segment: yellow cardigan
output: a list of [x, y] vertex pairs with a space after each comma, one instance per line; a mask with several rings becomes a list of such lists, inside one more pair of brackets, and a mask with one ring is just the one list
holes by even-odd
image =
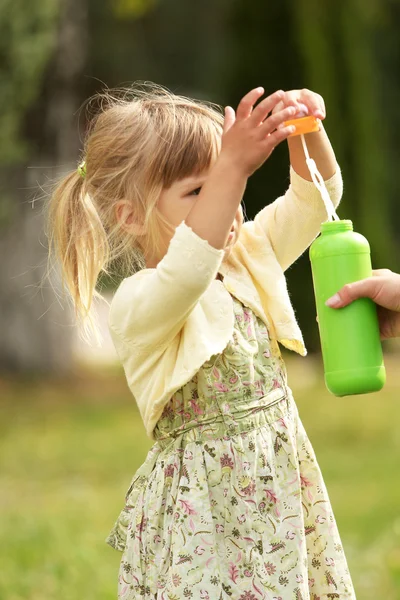
[[[248, 306], [269, 326], [271, 335], [286, 347], [305, 356], [307, 351], [288, 294], [284, 272], [308, 247], [319, 233], [321, 223], [327, 219], [323, 201], [313, 183], [303, 179], [290, 168], [290, 186], [285, 194], [259, 212], [253, 221], [245, 222], [229, 258], [222, 262], [224, 252], [214, 248], [183, 222], [176, 229], [167, 253], [155, 269], [145, 269], [124, 279], [117, 290], [110, 305], [109, 326], [111, 336], [125, 373], [128, 385], [138, 405], [148, 437], [154, 441], [153, 430], [171, 396], [194, 376], [201, 366], [214, 355], [222, 352], [231, 338], [234, 324], [231, 294]], [[338, 165], [336, 173], [325, 183], [335, 207], [339, 204], [343, 189], [341, 173]], [[215, 277], [219, 273], [223, 274], [223, 282]]]

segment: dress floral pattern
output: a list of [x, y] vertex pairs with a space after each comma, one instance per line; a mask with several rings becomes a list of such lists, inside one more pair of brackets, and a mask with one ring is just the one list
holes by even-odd
[[353, 586], [326, 488], [311, 445], [302, 424], [287, 380], [285, 367], [277, 343], [270, 338], [267, 326], [248, 308], [232, 297], [235, 320], [233, 336], [223, 353], [211, 357], [193, 378], [174, 395], [166, 406], [155, 430], [156, 441], [134, 476], [125, 498], [125, 506], [105, 541], [122, 553], [118, 581], [118, 600], [227, 600], [297, 600], [356, 599]]

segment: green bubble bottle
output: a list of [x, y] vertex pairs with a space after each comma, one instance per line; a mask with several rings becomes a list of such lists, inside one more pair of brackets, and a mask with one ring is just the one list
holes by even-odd
[[353, 223], [349, 220], [333, 220], [321, 224], [321, 234], [311, 245], [310, 256], [325, 375], [326, 386], [330, 392], [337, 396], [375, 392], [381, 390], [384, 385], [386, 378], [376, 307], [370, 298], [360, 298], [342, 309], [334, 309], [326, 306], [325, 302], [346, 284], [372, 276], [372, 270], [369, 244], [365, 237], [353, 231]]
[[365, 237], [353, 231], [352, 220], [340, 220], [336, 213], [323, 179], [317, 168], [314, 160], [310, 158], [303, 133], [315, 131], [315, 124], [311, 116], [301, 120], [303, 129], [299, 128], [298, 133], [301, 137], [308, 167], [313, 181], [320, 192], [326, 208], [328, 220], [321, 224], [321, 234], [310, 246], [310, 257], [324, 368], [326, 386], [333, 395], [340, 396], [377, 392], [383, 388], [386, 378], [376, 306], [370, 298], [360, 298], [344, 308], [336, 309], [326, 306], [325, 302], [345, 285], [372, 276], [372, 269], [369, 243]]

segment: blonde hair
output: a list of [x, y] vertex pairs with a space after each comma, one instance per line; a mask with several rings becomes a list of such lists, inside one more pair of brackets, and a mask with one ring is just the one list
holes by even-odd
[[[90, 333], [94, 334], [99, 343], [102, 339], [93, 302], [94, 297], [102, 298], [95, 288], [101, 273], [112, 275], [110, 268], [112, 264], [124, 278], [145, 267], [144, 256], [148, 250], [159, 252], [162, 227], [171, 231], [171, 226], [156, 209], [161, 190], [170, 187], [172, 183], [187, 176], [197, 174], [208, 168], [218, 153], [223, 124], [223, 114], [220, 106], [174, 94], [160, 86], [146, 82], [127, 89], [108, 91], [95, 96], [94, 101], [100, 101], [100, 109], [92, 120], [84, 144], [85, 178], [75, 169], [60, 180], [54, 191], [46, 208], [46, 233], [49, 243], [49, 271], [54, 263], [60, 262], [62, 283], [72, 301], [80, 328], [80, 337], [89, 343]], [[123, 228], [117, 219], [115, 207], [120, 200], [130, 201], [134, 209], [135, 219], [145, 227], [145, 244]]]

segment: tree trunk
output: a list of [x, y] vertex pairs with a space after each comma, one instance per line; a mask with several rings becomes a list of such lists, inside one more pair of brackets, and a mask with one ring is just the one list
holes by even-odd
[[0, 294], [0, 371], [17, 373], [30, 372], [51, 372], [60, 374], [69, 372], [73, 367], [73, 340], [76, 333], [71, 307], [62, 292], [58, 275], [53, 273], [51, 282], [43, 277], [47, 268], [47, 242], [44, 232], [44, 218], [40, 200], [32, 202], [32, 195], [44, 199], [40, 187], [45, 184], [45, 178], [55, 178], [50, 165], [62, 164], [62, 169], [69, 169], [76, 165], [79, 140], [76, 113], [80, 105], [79, 80], [86, 59], [87, 37], [87, 2], [83, 0], [62, 0], [61, 5], [57, 43], [37, 106], [28, 117], [27, 130], [33, 149], [32, 166], [22, 166], [4, 169], [0, 174], [2, 209], [0, 216], [0, 275], [2, 283]]

